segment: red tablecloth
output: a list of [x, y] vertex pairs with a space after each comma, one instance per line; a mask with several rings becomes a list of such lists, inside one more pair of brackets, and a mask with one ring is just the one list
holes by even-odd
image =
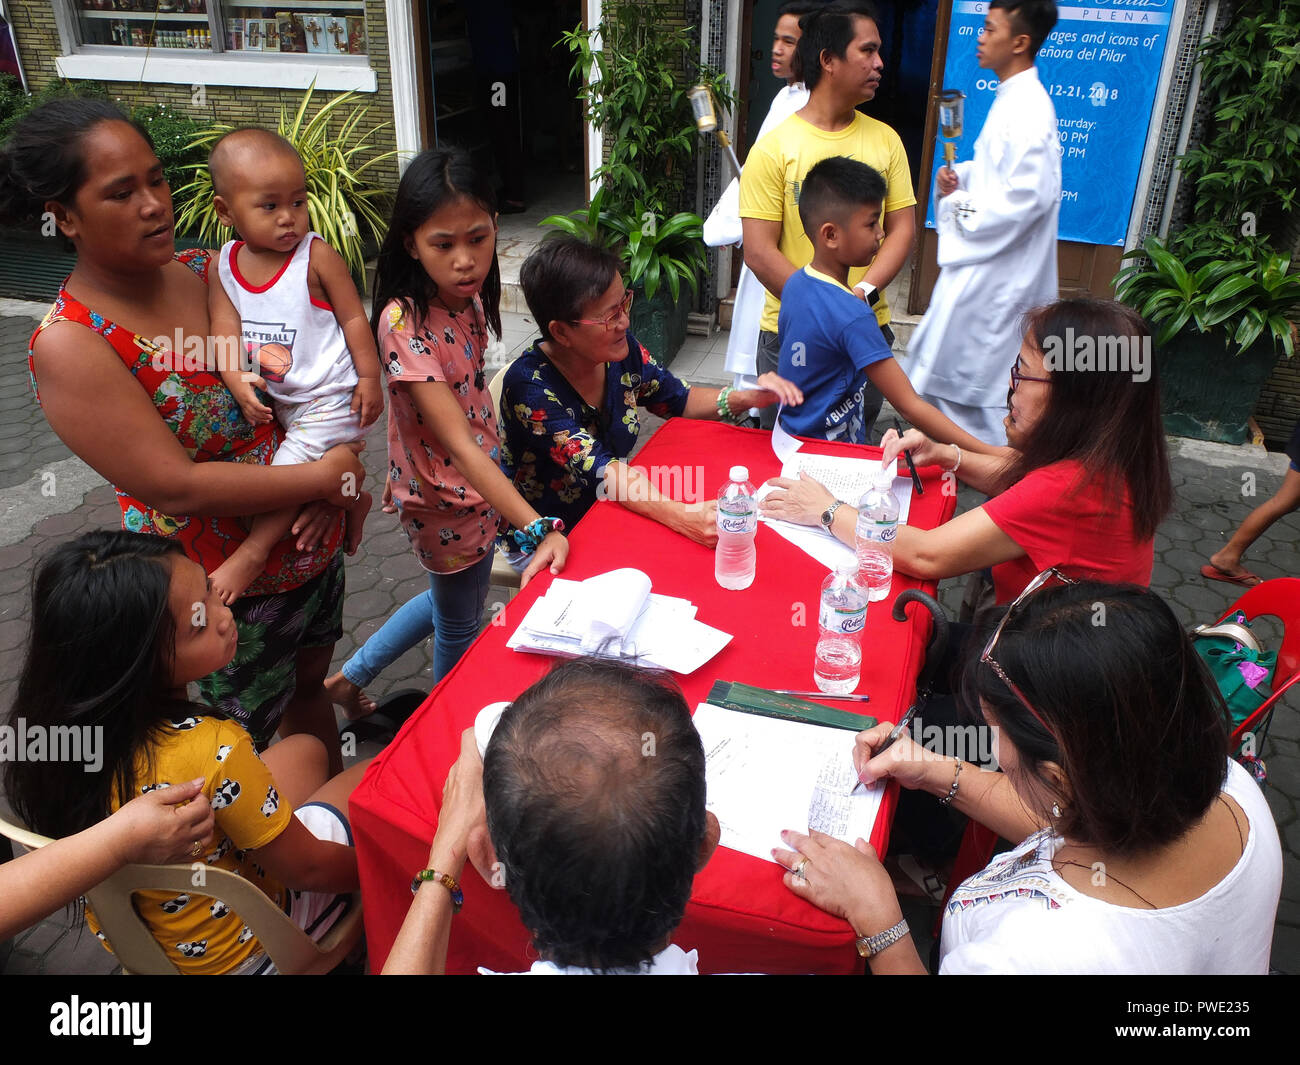
[[[512, 698], [551, 668], [552, 658], [508, 650], [505, 641], [552, 578], [540, 575], [497, 617], [373, 764], [351, 799], [351, 819], [358, 855], [371, 971], [381, 969], [410, 904], [409, 880], [425, 865], [447, 771], [459, 752], [460, 735], [486, 703]], [[814, 689], [812, 678], [819, 590], [826, 568], [760, 523], [756, 579], [745, 592], [724, 591], [715, 583], [713, 552], [613, 503], [598, 502], [572, 533], [566, 579], [581, 579], [626, 565], [649, 573], [655, 592], [692, 599], [700, 620], [735, 636], [715, 658], [690, 676], [678, 678], [693, 709], [717, 679], [804, 690]], [[789, 893], [777, 865], [721, 847], [694, 883], [692, 900], [674, 940], [685, 949], [698, 948], [701, 971], [788, 973], [861, 971], [848, 926]], [[745, 464], [755, 484], [780, 473], [769, 433], [677, 418], [665, 425], [639, 454], [635, 463], [664, 485], [668, 469], [699, 499], [714, 498], [732, 465]], [[869, 607], [859, 690], [872, 696], [868, 704], [827, 703], [832, 706], [857, 708], [881, 720], [896, 720], [911, 702], [929, 627], [928, 616], [903, 625], [888, 618], [893, 599], [903, 588], [932, 586], [896, 574], [889, 599]], [[447, 972], [472, 972], [480, 965], [500, 971], [522, 971], [536, 958], [507, 893], [488, 887], [468, 864], [463, 879], [465, 906], [453, 923]], [[912, 500], [909, 524], [929, 528], [952, 516], [956, 497], [942, 492], [937, 472], [931, 469], [925, 494]], [[871, 841], [883, 853], [896, 796], [891, 787]], [[804, 448], [829, 454], [862, 455], [865, 449], [816, 442]]]

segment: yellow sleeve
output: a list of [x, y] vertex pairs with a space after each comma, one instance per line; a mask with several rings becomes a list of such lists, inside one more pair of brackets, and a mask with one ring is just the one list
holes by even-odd
[[778, 131], [774, 130], [760, 140], [751, 150], [747, 158], [742, 172], [740, 184], [739, 213], [741, 218], [752, 218], [777, 221], [783, 220], [785, 191], [784, 170], [781, 160], [769, 149], [768, 142], [778, 143], [772, 139]]
[[278, 793], [270, 771], [258, 756], [248, 733], [234, 721], [220, 721], [218, 729], [218, 745], [208, 772], [208, 783], [205, 789], [212, 803], [219, 827], [240, 851], [256, 849], [272, 842], [287, 826], [293, 811], [288, 801]]
[[885, 213], [915, 205], [916, 201], [910, 174], [910, 167], [902, 141], [892, 128], [886, 127], [889, 141], [889, 169], [886, 176], [887, 184], [887, 194], [883, 209]]

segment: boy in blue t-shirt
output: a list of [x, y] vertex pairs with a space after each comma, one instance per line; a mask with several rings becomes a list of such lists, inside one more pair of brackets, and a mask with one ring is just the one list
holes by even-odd
[[779, 326], [781, 348], [778, 374], [802, 389], [804, 404], [782, 408], [781, 425], [792, 435], [865, 444], [882, 403], [871, 384], [912, 424], [936, 441], [955, 444], [964, 449], [979, 451], [984, 447], [916, 393], [894, 358], [868, 303], [846, 285], [850, 268], [870, 264], [884, 235], [879, 222], [886, 190], [885, 180], [868, 165], [838, 155], [820, 161], [808, 171], [797, 194], [800, 217], [814, 250], [812, 263], [790, 276], [782, 293]]

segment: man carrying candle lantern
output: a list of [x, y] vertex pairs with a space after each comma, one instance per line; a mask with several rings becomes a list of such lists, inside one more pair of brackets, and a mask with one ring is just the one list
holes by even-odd
[[977, 55], [980, 67], [994, 71], [998, 79], [997, 94], [975, 146], [973, 160], [938, 169], [935, 192], [940, 274], [926, 315], [912, 337], [904, 366], [916, 391], [964, 429], [988, 444], [1005, 445], [1006, 373], [1018, 350], [1022, 331], [1020, 317], [1026, 310], [1058, 299], [1057, 233], [1061, 191], [1061, 164], [1055, 109], [1037, 74], [1034, 56], [1058, 20], [1054, 0], [992, 0], [979, 39]]

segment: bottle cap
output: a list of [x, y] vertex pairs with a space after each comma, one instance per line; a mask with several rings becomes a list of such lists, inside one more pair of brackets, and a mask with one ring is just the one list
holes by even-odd
[[737, 465], [730, 468], [729, 479], [733, 482], [746, 482], [749, 478], [747, 466]]
[[856, 562], [843, 561], [837, 564], [836, 569], [836, 573], [844, 576], [857, 577], [859, 573], [859, 568]]
[[893, 480], [895, 479], [897, 463], [895, 462], [888, 465], [884, 465], [874, 474], [873, 485], [878, 489], [885, 489], [891, 487]]

